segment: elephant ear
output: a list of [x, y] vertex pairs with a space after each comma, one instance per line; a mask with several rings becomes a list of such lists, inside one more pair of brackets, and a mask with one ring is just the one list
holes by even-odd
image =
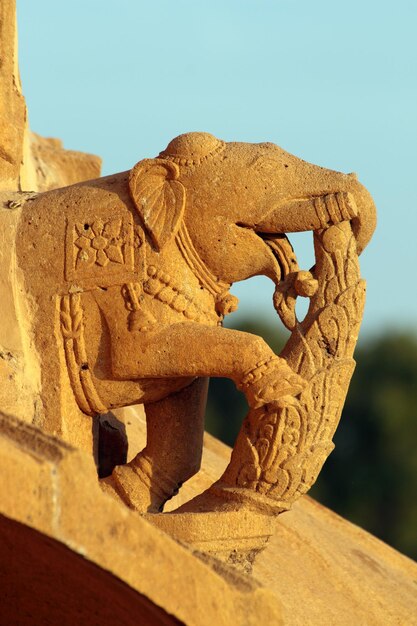
[[185, 188], [178, 179], [179, 169], [176, 163], [165, 159], [158, 158], [154, 159], [145, 159], [137, 163], [129, 173], [129, 187], [131, 196], [144, 225], [158, 250], [162, 249], [176, 234], [180, 226], [184, 211], [185, 201]]

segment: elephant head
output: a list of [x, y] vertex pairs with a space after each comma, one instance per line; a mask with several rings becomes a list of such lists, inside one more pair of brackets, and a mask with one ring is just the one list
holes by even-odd
[[[226, 143], [207, 133], [194, 132], [181, 135], [174, 139], [156, 159], [144, 159], [134, 167], [130, 175], [130, 187], [132, 198], [155, 247], [162, 251], [184, 222], [197, 253], [214, 276], [228, 284], [259, 274], [266, 275], [277, 283], [283, 274], [273, 241], [282, 241], [282, 233], [324, 229], [333, 224], [349, 220], [356, 238], [358, 254], [362, 251], [370, 240], [376, 224], [376, 210], [370, 194], [358, 181], [355, 174], [344, 174], [307, 163], [271, 143], [250, 144], [242, 143]], [[296, 264], [295, 258], [289, 262]]]

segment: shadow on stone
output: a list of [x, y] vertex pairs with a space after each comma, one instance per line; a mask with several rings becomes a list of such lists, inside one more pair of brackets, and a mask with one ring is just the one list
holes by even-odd
[[132, 626], [136, 624], [145, 624], [149, 626], [161, 626], [183, 624], [108, 572], [102, 569], [60, 543], [34, 530], [0, 515], [0, 583], [2, 588], [1, 615], [1, 624], [18, 624], [22, 626], [40, 624], [44, 626], [86, 624], [93, 626]]
[[116, 417], [112, 412], [100, 416], [98, 420], [97, 437], [97, 460], [98, 474], [101, 479], [110, 476], [115, 466], [125, 464], [127, 460], [128, 444], [125, 425], [120, 421]]

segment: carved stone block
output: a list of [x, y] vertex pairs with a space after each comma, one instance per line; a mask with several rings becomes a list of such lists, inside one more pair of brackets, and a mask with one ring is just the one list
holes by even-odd
[[[42, 427], [74, 441], [72, 415], [96, 416], [126, 405], [144, 404], [147, 418], [147, 445], [142, 452], [103, 481], [103, 487], [134, 510], [157, 513], [200, 466], [207, 380], [211, 375], [231, 378], [247, 397], [250, 410], [235, 445], [230, 464], [218, 482], [180, 511], [240, 511], [242, 507], [265, 516], [282, 512], [311, 487], [330, 451], [354, 366], [353, 356], [364, 304], [365, 287], [359, 272], [358, 255], [367, 244], [375, 228], [375, 207], [369, 194], [355, 177], [308, 164], [272, 144], [226, 143], [206, 133], [189, 133], [175, 138], [157, 158], [140, 160], [131, 171], [43, 193], [22, 196], [16, 228], [16, 262], [22, 277], [22, 288], [33, 312], [33, 340], [41, 366]], [[291, 335], [281, 355], [276, 355], [260, 337], [221, 327], [224, 316], [237, 308], [237, 299], [229, 293], [232, 283], [262, 274], [274, 282], [273, 306]], [[316, 263], [309, 271], [300, 269], [286, 232], [313, 231]], [[311, 305], [304, 320], [296, 319], [296, 298], [308, 297]]]

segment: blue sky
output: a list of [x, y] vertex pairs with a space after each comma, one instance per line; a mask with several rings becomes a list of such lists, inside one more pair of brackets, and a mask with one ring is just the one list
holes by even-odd
[[[414, 0], [351, 0], [348, 4], [326, 0], [146, 0], [70, 0], [17, 0], [20, 70], [32, 129], [42, 135], [61, 137], [66, 147], [102, 155], [104, 174], [128, 169], [141, 158], [154, 156], [177, 134], [192, 130], [206, 130], [226, 140], [274, 142], [307, 161], [346, 172], [355, 171], [374, 196], [379, 212], [379, 224], [374, 239], [362, 257], [362, 272], [368, 283], [368, 297], [364, 323], [364, 337], [382, 331], [386, 326], [417, 329], [417, 48], [416, 44], [417, 4]], [[275, 316], [271, 302], [273, 286], [264, 279], [253, 279], [233, 290], [242, 300], [241, 315]], [[297, 236], [293, 241], [302, 267], [311, 265], [310, 236]]]

